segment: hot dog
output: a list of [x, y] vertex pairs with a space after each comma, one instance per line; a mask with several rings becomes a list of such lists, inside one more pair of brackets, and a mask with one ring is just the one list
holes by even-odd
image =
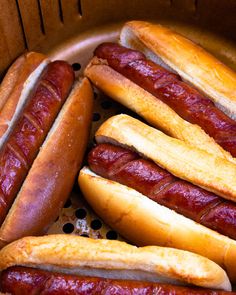
[[[82, 159], [88, 136], [92, 110], [92, 89], [87, 79], [74, 83], [74, 73], [72, 68], [66, 61], [53, 61], [46, 64], [40, 75], [36, 75], [35, 70], [38, 74], [41, 63], [33, 70], [25, 81], [12, 87], [14, 94], [9, 96], [2, 109], [6, 113], [11, 114], [13, 109], [18, 112], [12, 116], [11, 125], [3, 135], [4, 139], [0, 151], [0, 242], [1, 246], [15, 239], [28, 234], [42, 234], [55, 219], [58, 215], [72, 188], [74, 179]], [[15, 88], [20, 96], [24, 96], [16, 99]], [[41, 215], [45, 213], [43, 220]], [[55, 209], [53, 204], [57, 204]]]
[[[114, 43], [105, 43], [97, 47], [94, 53], [95, 57], [85, 71], [85, 73], [96, 86], [113, 98], [135, 111], [153, 125], [174, 137], [185, 141], [211, 152], [230, 159], [230, 155], [223, 150], [228, 151], [234, 158], [236, 154], [235, 145], [236, 122], [214, 105], [210, 99], [183, 81], [177, 73], [156, 64], [152, 60], [147, 60], [144, 54], [138, 51], [126, 48]], [[140, 45], [143, 41], [147, 46], [158, 47], [161, 36], [158, 40], [158, 35], [155, 30], [155, 26], [147, 23], [137, 22], [132, 22], [125, 25], [121, 33], [121, 43], [127, 46], [142, 49], [146, 53], [146, 47]], [[230, 80], [229, 84], [216, 83], [216, 92], [219, 90], [222, 95], [217, 95], [222, 98], [228, 95], [230, 106], [235, 104], [234, 97], [232, 94], [231, 80], [236, 80], [236, 75], [225, 67], [220, 65], [216, 67], [211, 66], [216, 69], [217, 73], [213, 73], [213, 81], [209, 79], [208, 83], [214, 86], [214, 77], [219, 80], [224, 78]], [[200, 55], [201, 50], [196, 48], [191, 50], [192, 57], [179, 54], [175, 59], [178, 59], [178, 65], [174, 69], [175, 71], [179, 69], [180, 76], [184, 67], [189, 71], [189, 76], [194, 78], [194, 72], [190, 66], [195, 62], [195, 56], [199, 57], [198, 63], [200, 69], [197, 73], [197, 67], [194, 63], [194, 68], [198, 77], [195, 82], [199, 82], [199, 73], [202, 69]], [[174, 55], [174, 33], [162, 28], [165, 32], [165, 50], [169, 55], [168, 40], [170, 34], [170, 47]], [[181, 45], [176, 40], [176, 47], [185, 45], [183, 39]], [[219, 73], [220, 78], [217, 78], [217, 74], [222, 66], [221, 73]], [[206, 52], [202, 55], [203, 62], [206, 62], [204, 58]], [[204, 74], [201, 78], [206, 85]], [[142, 30], [146, 30], [145, 38]], [[217, 65], [220, 64], [212, 58]], [[203, 87], [202, 92], [208, 87]], [[135, 41], [131, 38], [135, 35]], [[154, 43], [157, 37], [157, 44]], [[157, 30], [161, 30], [159, 25]], [[160, 49], [164, 52], [164, 48]], [[210, 68], [207, 69], [211, 72]]]
[[10, 207], [32, 163], [56, 116], [67, 97], [72, 86], [73, 80], [73, 72], [67, 63], [59, 61], [49, 63], [36, 87], [29, 102], [24, 109], [14, 129], [5, 143], [0, 153], [0, 208], [0, 223], [2, 223], [5, 218], [6, 214]]
[[177, 212], [201, 224], [233, 239], [236, 239], [236, 204], [232, 202], [224, 200], [216, 195], [175, 177], [170, 173], [148, 160], [143, 158], [136, 153], [127, 149], [109, 144], [99, 144], [91, 151], [88, 157], [88, 163], [91, 170], [102, 177], [113, 180], [130, 187], [138, 191], [152, 200]]
[[120, 46], [114, 43], [105, 43], [96, 48], [94, 55], [105, 60], [106, 60], [111, 67], [161, 100], [175, 110], [177, 114], [191, 123], [199, 125], [208, 134], [215, 139], [218, 144], [228, 151], [235, 157], [236, 155], [236, 140], [235, 136], [236, 132], [236, 122], [227, 116], [214, 105], [211, 100], [201, 95], [198, 91], [191, 87], [186, 83], [181, 81], [179, 76], [150, 61], [148, 61], [144, 55], [138, 52]]
[[132, 21], [125, 24], [120, 35], [121, 43], [125, 46], [138, 48], [146, 54], [154, 62], [159, 60], [165, 67], [170, 68], [177, 72], [183, 79], [191, 83], [207, 95], [216, 105], [232, 118], [236, 119], [235, 88], [236, 76], [235, 72], [221, 62], [212, 55], [199, 46], [183, 36], [163, 26], [146, 22], [138, 21]]
[[[186, 251], [152, 246], [140, 248], [119, 241], [97, 240], [75, 236], [57, 235], [40, 237], [29, 237], [13, 242], [0, 251], [1, 291], [13, 294], [33, 294], [37, 293], [48, 294], [62, 293], [71, 294], [137, 294], [138, 290], [141, 294], [156, 294], [157, 291], [163, 294], [229, 294], [223, 290], [230, 291], [231, 287], [226, 273], [215, 263], [203, 257]], [[216, 289], [219, 291], [192, 287], [194, 286]]]
[[[226, 202], [225, 198], [235, 201], [235, 192], [231, 191], [233, 198], [229, 197], [230, 191], [235, 185], [235, 175], [236, 171], [235, 164], [200, 149], [195, 148], [182, 141], [170, 137], [155, 129], [148, 126], [141, 122], [126, 115], [118, 115], [107, 120], [98, 130], [96, 134], [96, 140], [98, 144], [110, 143], [123, 147], [105, 146], [99, 146], [92, 151], [89, 157], [89, 166], [93, 172], [86, 168], [82, 169], [79, 176], [79, 183], [84, 196], [103, 220], [129, 240], [138, 245], [158, 245], [174, 247], [191, 251], [205, 256], [224, 267], [232, 280], [236, 281], [235, 272], [236, 267], [235, 258], [236, 253], [235, 228], [235, 202]], [[225, 192], [221, 191], [222, 187], [228, 188]], [[125, 150], [124, 147], [136, 151]]]

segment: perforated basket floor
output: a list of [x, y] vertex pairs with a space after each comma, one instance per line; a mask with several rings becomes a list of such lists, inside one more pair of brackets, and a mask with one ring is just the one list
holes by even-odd
[[[60, 233], [75, 234], [95, 238], [122, 239], [117, 233], [103, 223], [103, 222], [93, 211], [85, 201], [80, 191], [77, 181], [76, 182], [71, 195], [67, 201], [59, 217], [49, 230], [48, 233]], [[93, 40], [93, 34], [89, 36], [81, 36], [66, 43], [62, 44], [51, 53], [51, 59], [61, 59], [68, 60], [72, 65], [75, 72], [76, 76], [82, 76], [84, 67], [85, 67], [92, 55], [93, 49], [97, 44], [103, 42], [100, 39], [116, 40], [118, 33], [117, 29], [113, 29], [111, 35], [107, 32], [104, 34], [96, 34], [95, 38], [100, 40]], [[94, 89], [94, 108], [93, 119], [90, 137], [86, 154], [85, 155], [84, 164], [86, 164], [86, 157], [88, 152], [94, 144], [94, 134], [99, 125], [110, 116], [115, 114], [121, 110], [121, 106], [113, 102], [103, 95], [98, 90]]]
[[[63, 209], [62, 210], [61, 214], [56, 221], [51, 227], [47, 233], [60, 233], [75, 234], [94, 238], [98, 238], [117, 239], [122, 240], [122, 238], [113, 230], [103, 223], [102, 219], [99, 218], [93, 211], [83, 197], [78, 185], [77, 181], [76, 181], [72, 192]], [[107, 97], [94, 89], [94, 109], [92, 126], [91, 131], [90, 138], [84, 160], [85, 165], [88, 152], [95, 144], [94, 137], [95, 132], [101, 123], [111, 116], [125, 111], [123, 107], [112, 101]], [[82, 66], [77, 62], [73, 64], [73, 68], [78, 69]], [[78, 70], [79, 73], [83, 70]], [[77, 61], [80, 61], [79, 57]]]

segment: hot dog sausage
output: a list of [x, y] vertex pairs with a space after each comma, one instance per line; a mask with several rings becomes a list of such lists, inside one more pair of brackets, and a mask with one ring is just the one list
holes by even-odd
[[212, 101], [203, 95], [198, 91], [186, 83], [181, 81], [181, 77], [148, 60], [145, 57], [142, 53], [126, 48], [114, 43], [104, 43], [97, 47], [94, 54], [98, 57], [107, 60], [109, 66], [146, 90], [161, 100], [172, 108], [184, 119], [192, 123], [197, 124], [211, 136], [214, 138], [217, 143], [232, 154], [236, 158], [236, 122], [230, 118], [217, 108], [215, 106]]
[[8, 139], [0, 153], [0, 223], [2, 223], [26, 175], [32, 163], [38, 152], [41, 145], [54, 121], [55, 118], [66, 98], [71, 88], [74, 78], [74, 74], [70, 65], [63, 61], [56, 61], [49, 64], [43, 73], [21, 115]]
[[236, 205], [232, 202], [226, 201], [214, 194], [192, 184], [175, 177], [167, 171], [161, 168], [149, 160], [143, 159], [136, 153], [123, 148], [108, 144], [99, 144], [89, 153], [88, 160], [90, 168], [96, 173], [101, 176], [118, 182], [135, 189], [148, 197], [154, 201], [171, 209], [205, 226], [230, 237], [236, 240]]
[[1, 286], [3, 292], [9, 292], [13, 295], [24, 294], [28, 295], [33, 294], [54, 295], [58, 294], [83, 295], [107, 294], [112, 295], [130, 295], [139, 294], [146, 295], [157, 294], [166, 295], [189, 294], [220, 295], [229, 294], [229, 292], [221, 291], [214, 291], [206, 289], [196, 288], [190, 288], [157, 283], [151, 283], [136, 281], [116, 280], [93, 277], [83, 277], [58, 273], [54, 273], [47, 271], [37, 269], [15, 266], [3, 271], [1, 278], [2, 285]]

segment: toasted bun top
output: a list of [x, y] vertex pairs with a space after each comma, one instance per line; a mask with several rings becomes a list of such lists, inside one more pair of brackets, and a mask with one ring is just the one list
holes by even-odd
[[19, 77], [19, 73], [20, 73], [26, 58], [25, 59], [25, 55], [22, 55], [16, 59], [14, 63], [13, 63], [1, 82], [0, 87], [0, 98], [1, 96], [0, 103], [0, 112], [14, 87]]
[[159, 58], [173, 70], [179, 73], [182, 78], [191, 83], [201, 90], [227, 114], [234, 119], [236, 119], [236, 73], [226, 66], [213, 56], [202, 48], [183, 36], [163, 26], [142, 21], [132, 21], [125, 24], [121, 32], [120, 39], [121, 44], [125, 46], [141, 50], [150, 58], [157, 62]]
[[46, 56], [40, 53], [34, 52], [28, 52], [24, 54], [23, 54], [17, 58], [14, 62], [9, 68], [0, 85], [0, 111], [6, 102], [10, 95], [11, 95], [15, 88], [19, 87], [23, 87], [22, 86], [24, 82], [31, 73], [42, 61], [46, 59]]
[[4, 144], [15, 125], [15, 123], [19, 117], [20, 113], [30, 97], [30, 94], [34, 88], [40, 76], [47, 65], [50, 61], [42, 54], [34, 52], [29, 52], [23, 55], [18, 58], [15, 62], [9, 69], [0, 87], [0, 147]]
[[197, 148], [181, 140], [170, 137], [160, 131], [149, 126], [127, 115], [117, 115], [110, 118], [102, 124], [96, 133], [96, 139], [98, 143], [107, 142], [123, 145], [128, 148], [133, 149], [142, 155], [152, 160], [158, 165], [176, 176], [217, 194], [225, 198], [236, 202], [236, 165], [223, 158], [219, 157]]
[[150, 246], [139, 248], [130, 245], [124, 242], [105, 240], [101, 239], [97, 240], [71, 235], [51, 235], [40, 237], [27, 237], [12, 243], [8, 245], [0, 251], [0, 268], [1, 270], [14, 265], [19, 265], [56, 270], [63, 268], [63, 271], [76, 271], [78, 267], [88, 268], [107, 269], [110, 273], [113, 270], [141, 271], [153, 276], [167, 277], [173, 280], [212, 288], [218, 288], [226, 290], [231, 290], [230, 283], [226, 274], [217, 264], [201, 256], [185, 251], [169, 248]]

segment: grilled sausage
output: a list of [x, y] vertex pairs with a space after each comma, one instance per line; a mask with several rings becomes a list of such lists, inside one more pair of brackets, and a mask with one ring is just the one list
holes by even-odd
[[[220, 291], [215, 291], [207, 289], [185, 287], [159, 283], [155, 283], [125, 280], [116, 280], [103, 278], [78, 276], [52, 272], [26, 267], [14, 266], [3, 271], [1, 278], [2, 286], [0, 291], [9, 292], [13, 295], [29, 295], [34, 294], [53, 295], [57, 294], [84, 295], [96, 295], [104, 294], [114, 295], [132, 295], [136, 294], [149, 295], [153, 294], [170, 295], [179, 295], [177, 294], [188, 295], [202, 295], [221, 295], [228, 294], [230, 292]], [[234, 292], [229, 294], [236, 294]]]
[[118, 182], [135, 189], [148, 197], [154, 201], [171, 209], [205, 226], [236, 240], [236, 206], [233, 202], [227, 201], [214, 194], [192, 184], [177, 178], [167, 171], [161, 168], [151, 161], [141, 158], [138, 154], [127, 149], [109, 144], [99, 144], [89, 153], [88, 161], [90, 168], [96, 173], [101, 176]]

